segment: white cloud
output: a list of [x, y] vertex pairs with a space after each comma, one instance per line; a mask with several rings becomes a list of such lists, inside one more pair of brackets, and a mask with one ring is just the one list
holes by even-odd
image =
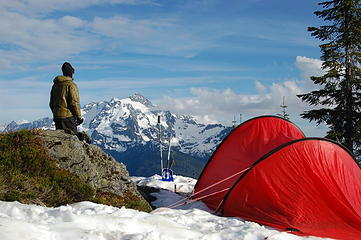
[[208, 34], [210, 31], [209, 27], [203, 26], [199, 28], [194, 26], [186, 26], [181, 23], [179, 19], [173, 18], [161, 18], [139, 19], [122, 16], [114, 16], [110, 18], [95, 17], [91, 24], [92, 31], [96, 34], [108, 37], [111, 43], [110, 46], [119, 50], [126, 51], [130, 49], [134, 52], [145, 54], [192, 57], [200, 51], [211, 47], [215, 45], [216, 39], [220, 37], [220, 33], [213, 31], [213, 35], [209, 37], [204, 37], [204, 34]]
[[310, 124], [307, 120], [301, 119], [300, 114], [304, 111], [311, 108], [308, 104], [301, 101], [296, 95], [309, 90], [304, 87], [309, 85], [305, 83], [308, 79], [304, 81], [286, 81], [282, 83], [273, 83], [271, 86], [267, 87], [260, 83], [256, 84], [262, 91], [258, 94], [238, 94], [230, 89], [219, 90], [200, 88], [192, 88], [191, 91], [192, 96], [185, 98], [173, 98], [169, 96], [165, 97], [159, 104], [163, 109], [172, 111], [181, 114], [193, 114], [200, 122], [211, 123], [221, 122], [231, 127], [233, 118], [238, 119], [239, 114], [242, 114], [243, 121], [257, 116], [266, 115], [274, 115], [281, 114], [282, 110], [281, 108], [283, 97], [285, 97], [287, 107], [286, 111], [290, 116], [291, 120], [303, 130], [307, 136], [324, 136], [327, 129], [323, 126], [318, 127], [314, 124]]
[[322, 61], [318, 59], [309, 58], [304, 56], [297, 56], [296, 59], [296, 65], [302, 72], [303, 77], [306, 79], [310, 78], [312, 76], [320, 76], [324, 74], [324, 70], [322, 70]]
[[105, 18], [95, 17], [92, 23], [92, 28], [94, 32], [110, 37], [120, 39], [124, 39], [128, 38], [133, 39], [144, 37], [156, 34], [154, 28], [156, 28], [157, 24], [150, 21], [142, 20], [134, 20], [121, 16], [115, 16], [111, 18]]
[[255, 81], [255, 86], [258, 92], [263, 92], [267, 90], [265, 89], [267, 89], [265, 85], [264, 85], [260, 82], [259, 81]]
[[322, 68], [322, 61], [318, 59], [310, 58], [303, 56], [298, 56], [297, 55], [295, 64], [297, 68], [301, 71], [301, 76], [303, 77], [304, 81], [301, 82], [302, 87], [301, 89], [301, 93], [306, 93], [320, 88], [320, 86], [313, 83], [313, 81], [309, 79], [312, 76], [321, 76], [326, 73], [325, 72]]
[[63, 26], [67, 26], [71, 28], [78, 28], [83, 26], [87, 23], [81, 19], [76, 17], [70, 16], [63, 16], [59, 21]]
[[210, 122], [220, 122], [228, 124], [233, 120], [233, 116], [238, 115], [241, 113], [245, 116], [252, 116], [270, 114], [274, 114], [280, 111], [278, 107], [281, 103], [279, 99], [275, 99], [276, 94], [272, 93], [255, 95], [237, 94], [230, 89], [219, 90], [199, 88], [192, 88], [191, 90], [192, 96], [187, 98], [182, 99], [169, 97], [165, 97], [161, 104], [162, 108], [167, 109], [182, 114], [186, 114], [188, 113], [196, 116], [200, 119], [204, 119], [205, 115]]
[[17, 13], [0, 11], [0, 42], [5, 48], [0, 50], [0, 59], [8, 59], [7, 66], [22, 65], [31, 64], [37, 61], [52, 60], [72, 56], [93, 48], [97, 40], [92, 38], [83, 32], [75, 30], [80, 24], [84, 24], [83, 21], [77, 18], [68, 16], [57, 20], [49, 19], [41, 20], [34, 18], [27, 17]]

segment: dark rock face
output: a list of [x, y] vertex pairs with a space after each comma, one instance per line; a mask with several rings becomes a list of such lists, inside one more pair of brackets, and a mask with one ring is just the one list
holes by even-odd
[[121, 196], [131, 193], [135, 196], [144, 201], [145, 201], [137, 190], [135, 183], [131, 181], [129, 174], [124, 164], [118, 162], [99, 147], [95, 145], [86, 143], [78, 140], [77, 136], [68, 134], [61, 130], [41, 130], [38, 134], [48, 152], [50, 157], [57, 161], [58, 165], [63, 168], [78, 176], [96, 190], [103, 192], [107, 192]]

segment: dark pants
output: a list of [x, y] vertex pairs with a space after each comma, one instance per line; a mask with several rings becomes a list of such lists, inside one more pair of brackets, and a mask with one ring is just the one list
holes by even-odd
[[76, 122], [75, 117], [71, 117], [69, 118], [56, 118], [54, 119], [56, 130], [61, 129], [68, 133], [72, 134], [77, 135], [77, 126]]

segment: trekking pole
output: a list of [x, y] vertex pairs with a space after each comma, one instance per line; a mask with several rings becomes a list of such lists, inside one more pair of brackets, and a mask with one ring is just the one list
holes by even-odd
[[158, 114], [158, 122], [157, 122], [159, 133], [159, 137], [160, 153], [160, 162], [161, 174], [162, 176], [163, 168], [163, 163], [162, 148], [161, 130], [160, 114], [159, 116]]
[[172, 135], [170, 133], [169, 139], [169, 143], [168, 152], [167, 161], [166, 168], [168, 168], [169, 170], [170, 166], [170, 160], [171, 146], [171, 139]]

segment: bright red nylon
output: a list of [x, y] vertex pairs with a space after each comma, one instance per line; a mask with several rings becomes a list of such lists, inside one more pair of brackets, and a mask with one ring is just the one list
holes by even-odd
[[[290, 122], [278, 117], [270, 116], [265, 116], [250, 120], [242, 124], [229, 135], [221, 144], [214, 153], [202, 173], [195, 187], [194, 193], [199, 197], [205, 196], [232, 186], [239, 177], [238, 175], [205, 191], [201, 192], [204, 189], [240, 171], [249, 167], [262, 156], [277, 147], [287, 142], [305, 137], [303, 133], [294, 125]], [[205, 198], [202, 201], [211, 209], [215, 211], [227, 192], [222, 192], [210, 199]]]
[[267, 157], [252, 168], [240, 180], [230, 192], [224, 203], [224, 216], [236, 216], [280, 229], [294, 228], [300, 230], [298, 234], [349, 240], [361, 239], [361, 171], [349, 153], [336, 144], [325, 140], [315, 139], [307, 139], [290, 144]]

